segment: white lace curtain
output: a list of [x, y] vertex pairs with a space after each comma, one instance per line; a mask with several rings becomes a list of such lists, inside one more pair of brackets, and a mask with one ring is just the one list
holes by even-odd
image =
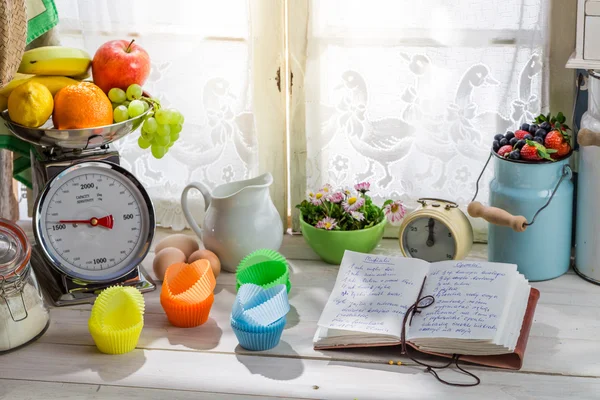
[[[399, 198], [411, 204], [420, 197], [437, 197], [455, 201], [465, 207], [475, 192], [475, 182], [488, 156], [494, 134], [516, 129], [522, 122], [529, 121], [547, 107], [548, 22], [550, 2], [546, 0], [427, 0], [379, 0], [366, 2], [357, 0], [310, 0], [308, 10], [306, 65], [304, 79], [306, 143], [307, 147], [306, 184], [309, 189], [328, 183], [338, 186], [349, 186], [357, 181], [370, 180], [375, 198]], [[478, 200], [487, 202], [489, 181], [494, 174], [490, 166], [482, 178]], [[486, 223], [473, 221], [476, 232], [485, 234]]]
[[[185, 185], [193, 181], [200, 181], [211, 187], [234, 180], [244, 179], [256, 174], [258, 162], [252, 99], [252, 48], [249, 42], [250, 32], [249, 6], [246, 0], [167, 0], [56, 0], [60, 21], [58, 29], [62, 45], [84, 48], [93, 56], [98, 47], [109, 40], [134, 38], [150, 55], [153, 69], [143, 89], [160, 98], [162, 105], [178, 108], [185, 115], [185, 124], [179, 140], [162, 160], [155, 160], [147, 150], [141, 150], [137, 144], [138, 132], [116, 143], [122, 157], [121, 164], [133, 172], [150, 193], [154, 203], [158, 224], [178, 230], [186, 226], [179, 204], [179, 197]], [[194, 209], [200, 218], [203, 208], [198, 200]]]

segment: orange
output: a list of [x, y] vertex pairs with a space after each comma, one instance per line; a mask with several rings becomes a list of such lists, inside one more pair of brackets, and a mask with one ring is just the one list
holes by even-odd
[[111, 102], [103, 91], [97, 86], [90, 82], [81, 82], [77, 84], [66, 86], [58, 91], [54, 98], [54, 103], [53, 120], [55, 128], [60, 129], [75, 129], [99, 127], [113, 124], [113, 111]]

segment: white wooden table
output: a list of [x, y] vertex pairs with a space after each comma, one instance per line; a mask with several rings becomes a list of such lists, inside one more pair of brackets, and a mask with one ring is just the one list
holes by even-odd
[[[514, 372], [473, 367], [483, 383], [475, 388], [456, 388], [443, 385], [408, 360], [400, 357], [397, 349], [314, 351], [312, 345], [316, 324], [336, 278], [338, 267], [315, 261], [290, 260], [292, 287], [290, 294], [291, 309], [281, 342], [275, 349], [264, 352], [249, 352], [239, 346], [229, 324], [229, 315], [235, 295], [234, 274], [223, 273], [219, 276], [210, 320], [201, 327], [188, 329], [176, 328], [169, 324], [159, 302], [159, 290], [146, 295], [145, 324], [137, 349], [128, 354], [115, 356], [98, 353], [88, 330], [89, 305], [51, 309], [51, 327], [38, 341], [20, 350], [0, 356], [0, 399], [253, 399], [257, 398], [366, 399], [600, 399], [600, 287], [586, 282], [571, 272], [555, 280], [533, 284], [541, 293], [522, 371]], [[387, 365], [390, 359], [403, 361], [403, 366]], [[444, 371], [448, 378], [461, 379], [460, 374]], [[152, 253], [144, 263], [151, 270]], [[287, 255], [300, 251], [292, 248]], [[482, 245], [474, 249], [481, 253]]]

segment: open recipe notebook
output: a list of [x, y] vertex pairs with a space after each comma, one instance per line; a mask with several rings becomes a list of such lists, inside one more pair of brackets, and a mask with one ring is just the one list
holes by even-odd
[[429, 295], [434, 297], [434, 303], [414, 314], [406, 325], [406, 344], [421, 352], [449, 357], [459, 353], [463, 361], [504, 368], [517, 369], [521, 367], [526, 344], [539, 294], [517, 270], [516, 265], [473, 261], [447, 261], [432, 263], [417, 259], [370, 255], [346, 251], [332, 292], [318, 323], [319, 327], [314, 338], [315, 349], [400, 345], [403, 321], [406, 312], [419, 298]]

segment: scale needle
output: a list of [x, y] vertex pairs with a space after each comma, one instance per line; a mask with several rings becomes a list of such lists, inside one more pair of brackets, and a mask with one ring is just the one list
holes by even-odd
[[112, 215], [108, 215], [101, 218], [92, 217], [88, 220], [60, 220], [59, 223], [70, 224], [78, 224], [76, 223], [84, 224], [88, 224], [92, 226], [100, 226], [104, 227], [108, 229], [113, 229], [114, 219]]
[[428, 222], [429, 235], [427, 240], [426, 244], [428, 247], [432, 247], [435, 243], [434, 236], [434, 228], [435, 220], [432, 218], [430, 218]]

